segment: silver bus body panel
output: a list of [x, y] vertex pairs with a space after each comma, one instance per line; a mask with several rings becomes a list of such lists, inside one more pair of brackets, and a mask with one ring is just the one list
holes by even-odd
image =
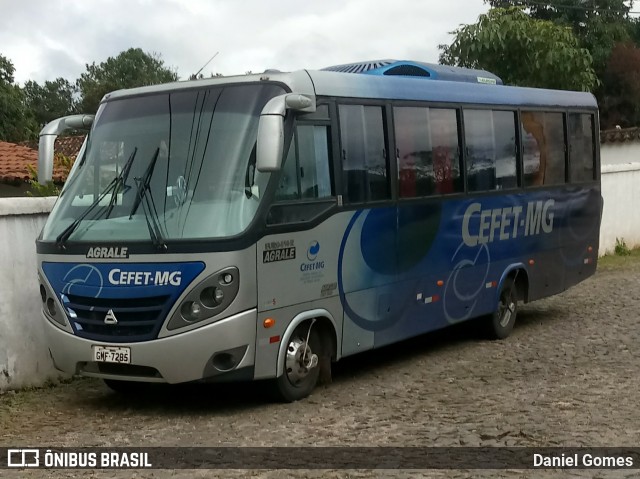
[[[338, 261], [345, 231], [355, 213], [351, 211], [333, 215], [315, 228], [303, 231], [266, 236], [258, 242], [258, 313], [261, 318], [282, 318], [288, 321], [298, 315], [316, 308], [326, 308], [333, 315], [337, 337], [338, 357], [346, 356], [374, 348], [375, 333], [362, 328], [350, 319], [348, 314], [344, 312], [338, 292]], [[384, 319], [393, 313], [389, 299], [391, 293], [390, 288], [396, 281], [396, 277], [372, 272], [365, 277], [359, 273], [367, 268], [362, 256], [354, 254], [348, 257], [349, 268], [343, 270], [344, 282], [350, 286], [345, 292], [345, 298], [359, 310], [370, 311], [367, 317]], [[356, 251], [359, 239], [354, 237], [347, 240], [344, 246]], [[260, 369], [262, 374], [271, 375], [272, 365], [265, 361], [264, 369]], [[366, 214], [361, 214], [355, 223], [360, 227]], [[278, 374], [282, 374], [282, 357], [278, 363]], [[258, 345], [258, 357], [263, 353]], [[258, 341], [264, 340], [258, 332]], [[282, 334], [280, 329], [272, 334]], [[285, 343], [287, 336], [281, 336]], [[281, 281], [286, 278], [286, 285]]]
[[110, 101], [135, 96], [174, 91], [205, 88], [210, 87], [245, 83], [268, 82], [279, 82], [286, 85], [295, 93], [312, 96], [314, 95], [314, 86], [309, 74], [306, 70], [300, 70], [289, 73], [269, 73], [210, 78], [198, 80], [191, 80], [159, 85], [155, 85], [115, 91], [107, 94], [102, 101]]
[[112, 374], [82, 371], [86, 364], [91, 365], [93, 361], [92, 345], [114, 345], [86, 339], [62, 331], [45, 318], [45, 330], [51, 354], [55, 365], [59, 370], [71, 374], [83, 374], [101, 378], [176, 383], [200, 380], [231, 371], [212, 371], [211, 360], [215, 353], [237, 347], [247, 347], [244, 356], [233, 370], [237, 370], [253, 366], [255, 358], [255, 338], [256, 310], [252, 309], [201, 327], [196, 330], [160, 339], [134, 343], [118, 343], [117, 346], [131, 348], [132, 365], [152, 368], [158, 371], [161, 378], [142, 376], [116, 376]]

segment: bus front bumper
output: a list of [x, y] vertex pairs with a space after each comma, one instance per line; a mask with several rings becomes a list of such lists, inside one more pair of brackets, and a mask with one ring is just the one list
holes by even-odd
[[[257, 314], [255, 309], [232, 316], [184, 333], [144, 342], [126, 343], [108, 343], [85, 339], [61, 330], [44, 317], [45, 327], [50, 353], [56, 368], [62, 372], [109, 379], [151, 382], [179, 383], [213, 378], [242, 370], [250, 370], [255, 360], [256, 320]], [[130, 352], [130, 364], [121, 364], [94, 361], [94, 346], [128, 348]]]

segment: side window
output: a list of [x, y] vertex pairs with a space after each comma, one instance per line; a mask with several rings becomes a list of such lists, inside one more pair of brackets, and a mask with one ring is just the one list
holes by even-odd
[[290, 200], [324, 198], [332, 196], [328, 139], [328, 127], [323, 125], [309, 125], [301, 124], [297, 127], [281, 172], [280, 182], [276, 194], [276, 200], [283, 201]]
[[524, 186], [529, 187], [534, 186], [564, 184], [566, 175], [565, 170], [565, 146], [563, 113], [531, 112], [523, 111], [521, 115], [522, 148], [523, 154]]
[[394, 107], [395, 134], [397, 149], [396, 153], [399, 178], [399, 197], [409, 198], [464, 191], [460, 177], [457, 120], [456, 110], [415, 107]]
[[505, 189], [517, 187], [517, 172], [515, 128], [515, 113], [508, 111], [474, 110], [464, 110], [466, 148], [467, 152], [466, 164], [468, 191], [485, 191]]
[[298, 161], [296, 153], [296, 141], [295, 135], [291, 142], [288, 153], [283, 165], [281, 172], [280, 180], [275, 198], [277, 201], [296, 200], [300, 198], [300, 186], [299, 186], [297, 173], [298, 167]]
[[593, 133], [593, 116], [589, 114], [585, 114], [569, 113], [569, 134], [570, 156], [570, 181], [575, 182], [590, 181], [594, 179], [594, 156]]
[[390, 190], [386, 158], [387, 154], [384, 132], [383, 112], [382, 107], [376, 106], [350, 105], [339, 105], [342, 157], [343, 181], [346, 200], [351, 203], [390, 199]]
[[300, 190], [302, 198], [325, 198], [332, 196], [331, 185], [331, 179], [329, 165], [328, 127], [324, 126], [310, 125], [300, 125], [297, 129], [297, 139], [299, 164]]

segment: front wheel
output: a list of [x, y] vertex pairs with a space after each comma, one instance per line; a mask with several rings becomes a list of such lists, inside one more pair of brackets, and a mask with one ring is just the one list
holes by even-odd
[[275, 379], [273, 384], [276, 397], [280, 400], [287, 402], [293, 402], [309, 396], [317, 384], [320, 371], [320, 360], [323, 356], [321, 337], [317, 329], [313, 324], [308, 322], [298, 326], [288, 340], [285, 359], [284, 372], [281, 376]]
[[488, 336], [492, 339], [504, 339], [510, 335], [515, 324], [518, 306], [518, 296], [516, 287], [513, 278], [506, 278], [502, 286], [500, 293], [496, 311], [486, 319], [486, 328]]

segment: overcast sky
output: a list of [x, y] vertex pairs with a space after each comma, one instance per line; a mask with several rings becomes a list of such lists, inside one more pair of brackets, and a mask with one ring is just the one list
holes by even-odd
[[259, 72], [272, 68], [287, 71], [304, 68], [312, 69], [358, 61], [390, 58], [438, 62], [438, 44], [451, 42], [449, 33], [461, 24], [473, 23], [489, 8], [481, 0], [142, 0], [0, 0], [0, 53], [10, 59], [16, 67], [15, 78], [20, 84], [30, 79], [40, 82], [61, 77], [74, 81], [84, 71], [86, 63], [99, 63], [131, 47], [141, 47], [144, 51], [159, 53], [167, 66], [176, 70], [182, 79], [195, 72], [215, 53], [220, 53], [203, 71], [206, 76], [212, 72], [226, 75]]

